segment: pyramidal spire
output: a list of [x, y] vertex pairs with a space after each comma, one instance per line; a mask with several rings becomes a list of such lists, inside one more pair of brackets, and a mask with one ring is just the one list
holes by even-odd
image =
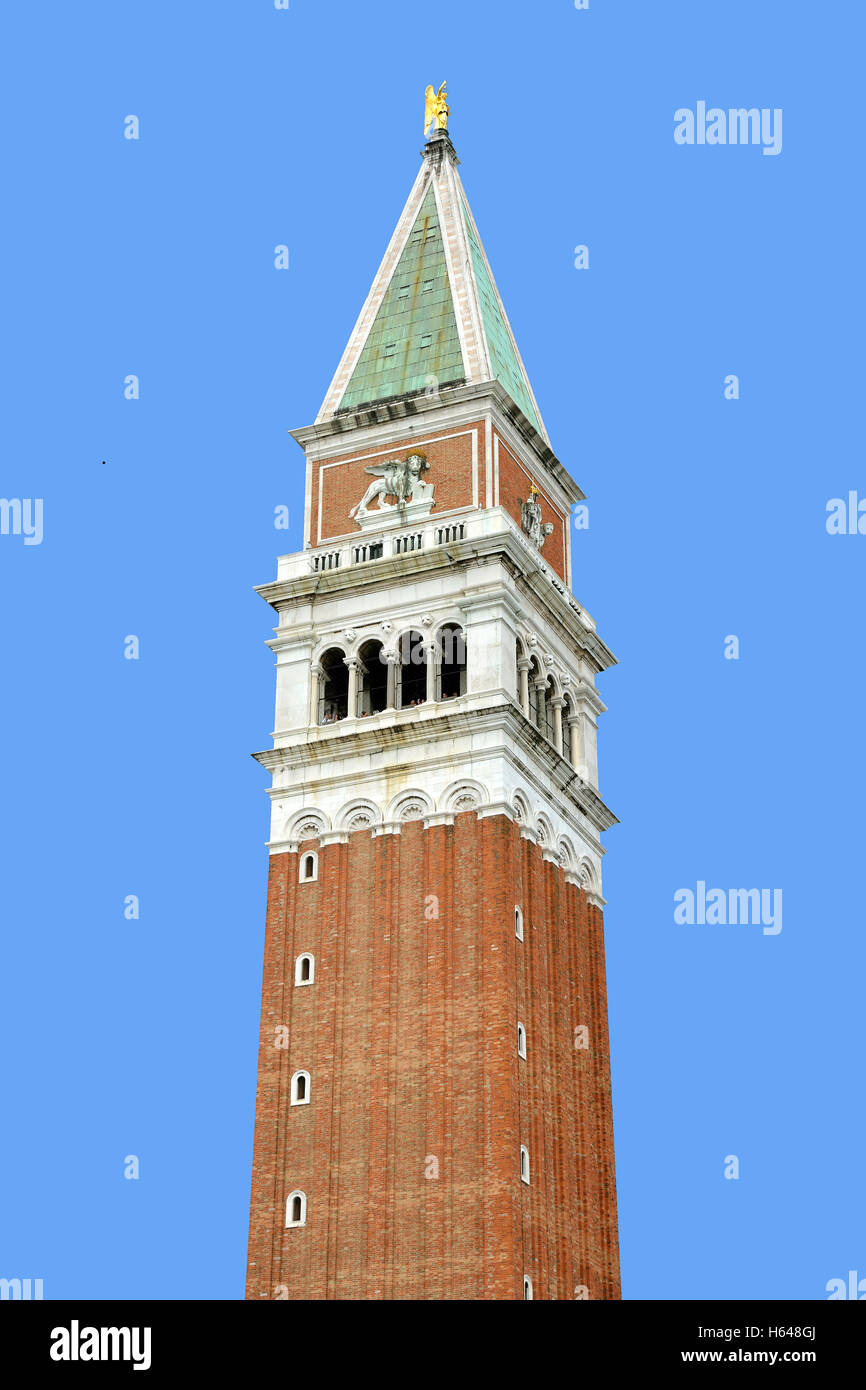
[[432, 120], [435, 127], [422, 152], [423, 162], [317, 418], [318, 424], [340, 414], [404, 396], [442, 390], [452, 386], [498, 382], [547, 445], [549, 440], [458, 173], [458, 158], [445, 125], [448, 110], [441, 95], [428, 88], [425, 131]]

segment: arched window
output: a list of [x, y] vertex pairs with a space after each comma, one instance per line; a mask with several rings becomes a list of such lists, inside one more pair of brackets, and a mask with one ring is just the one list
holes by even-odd
[[522, 1181], [528, 1185], [530, 1182], [530, 1164], [528, 1148], [524, 1145], [520, 1145], [520, 1176]]
[[286, 1228], [306, 1225], [307, 1203], [307, 1197], [303, 1191], [295, 1190], [288, 1197], [286, 1203]]
[[315, 978], [315, 957], [309, 953], [304, 953], [297, 957], [295, 964], [295, 973], [294, 982], [296, 986], [312, 984]]
[[377, 640], [368, 640], [359, 648], [358, 657], [360, 662], [358, 716], [362, 718], [376, 714], [386, 709], [387, 705], [388, 671], [387, 661], [383, 657], [383, 644]]
[[310, 1104], [310, 1074], [306, 1071], [301, 1070], [293, 1074], [291, 1082], [291, 1106]]
[[299, 878], [302, 883], [316, 881], [318, 877], [318, 855], [314, 852], [310, 851], [303, 854], [300, 859]]
[[456, 624], [446, 624], [441, 630], [439, 637], [441, 656], [438, 684], [438, 699], [447, 700], [466, 693], [467, 685], [466, 645], [464, 631]]
[[523, 1296], [525, 1301], [533, 1301], [533, 1287], [531, 1278], [524, 1274], [523, 1283]]
[[422, 633], [413, 630], [402, 634], [397, 647], [398, 661], [396, 668], [396, 708], [405, 708], [425, 703], [427, 695], [427, 654]]
[[348, 695], [349, 673], [345, 663], [345, 654], [341, 648], [330, 648], [322, 656], [319, 662], [322, 672], [319, 681], [319, 699], [318, 720], [319, 724], [329, 724], [346, 717], [348, 712]]
[[524, 931], [523, 916], [520, 906], [515, 906], [514, 913], [515, 933], [517, 940], [524, 941]]
[[517, 1023], [517, 1048], [519, 1057], [526, 1059], [527, 1054], [526, 1049], [526, 1031], [524, 1025], [520, 1022]]

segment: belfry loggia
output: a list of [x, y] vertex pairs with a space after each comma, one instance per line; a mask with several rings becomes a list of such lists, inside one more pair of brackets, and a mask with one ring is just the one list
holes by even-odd
[[249, 1299], [615, 1299], [620, 1296], [601, 886], [601, 833], [616, 822], [597, 791], [597, 675], [616, 660], [571, 592], [571, 507], [584, 496], [553, 451], [464, 193], [439, 91], [440, 112], [415, 182], [315, 423], [293, 432], [306, 457], [304, 550], [279, 558], [276, 580], [258, 590], [275, 611], [276, 711], [273, 749], [256, 755], [272, 777], [269, 881], [247, 1283]]

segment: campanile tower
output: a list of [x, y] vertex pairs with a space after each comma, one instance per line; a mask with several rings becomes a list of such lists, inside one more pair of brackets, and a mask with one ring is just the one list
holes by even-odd
[[256, 755], [272, 777], [269, 882], [247, 1285], [248, 1299], [611, 1299], [620, 1297], [601, 890], [601, 833], [616, 821], [597, 791], [597, 674], [615, 661], [571, 589], [571, 510], [583, 494], [553, 452], [461, 183], [441, 94], [427, 95], [434, 126], [420, 170], [315, 423], [293, 432], [306, 457], [304, 550], [278, 559], [277, 579], [258, 590], [275, 611], [276, 713], [273, 749]]

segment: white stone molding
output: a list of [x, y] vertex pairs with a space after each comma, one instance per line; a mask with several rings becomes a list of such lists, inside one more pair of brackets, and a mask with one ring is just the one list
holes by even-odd
[[434, 813], [428, 816], [424, 820], [424, 828], [427, 829], [436, 826], [454, 826], [456, 812], [448, 811]]
[[372, 837], [375, 838], [386, 835], [401, 835], [402, 823], [390, 821], [383, 821], [374, 826], [372, 830]]
[[478, 807], [477, 812], [477, 816], [479, 820], [500, 815], [504, 816], [511, 821], [516, 821], [515, 809], [513, 805], [506, 801], [497, 801], [495, 802], [489, 802]]

